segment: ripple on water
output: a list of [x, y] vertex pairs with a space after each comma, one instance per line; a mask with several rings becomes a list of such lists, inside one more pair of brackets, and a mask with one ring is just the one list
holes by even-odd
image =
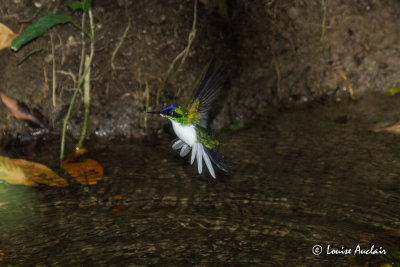
[[[124, 265], [168, 263], [172, 264], [249, 263], [264, 265], [278, 265], [286, 262], [290, 265], [316, 265], [383, 264], [391, 260], [390, 256], [369, 256], [354, 258], [326, 255], [314, 256], [311, 251], [314, 245], [354, 248], [358, 244], [367, 247], [372, 245], [385, 247], [389, 254], [398, 251], [400, 222], [398, 214], [400, 199], [398, 180], [400, 167], [398, 158], [400, 149], [399, 137], [368, 132], [372, 122], [379, 118], [378, 114], [371, 115], [368, 106], [378, 101], [390, 101], [384, 105], [398, 106], [393, 99], [367, 99], [354, 104], [332, 104], [283, 112], [273, 119], [261, 122], [255, 127], [224, 136], [221, 150], [228, 158], [232, 168], [229, 174], [219, 173], [216, 181], [207, 175], [198, 175], [195, 168], [170, 148], [170, 137], [164, 135], [158, 145], [130, 144], [95, 144], [90, 152], [104, 167], [105, 178], [98, 184], [90, 187], [73, 184], [66, 188], [30, 188], [0, 184], [0, 237], [0, 260], [7, 264], [71, 264], [97, 265], [117, 263]], [[49, 146], [41, 151], [38, 161], [45, 163], [51, 161], [58, 148]], [[346, 122], [335, 118], [346, 115]]]

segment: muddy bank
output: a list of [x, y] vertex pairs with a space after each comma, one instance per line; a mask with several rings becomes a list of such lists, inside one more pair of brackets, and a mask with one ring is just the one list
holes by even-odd
[[[95, 1], [93, 9], [95, 28], [95, 53], [92, 71], [92, 101], [89, 134], [113, 138], [140, 137], [146, 133], [155, 133], [166, 123], [158, 118], [151, 118], [145, 126], [144, 117], [147, 96], [144, 84], [149, 84], [149, 108], [155, 110], [172, 103], [182, 104], [207, 61], [214, 55], [225, 62], [231, 74], [228, 90], [219, 104], [212, 127], [216, 129], [238, 122], [250, 122], [279, 108], [319, 100], [337, 101], [349, 98], [349, 89], [353, 89], [355, 97], [360, 97], [373, 91], [383, 91], [397, 85], [399, 77], [400, 62], [397, 58], [399, 39], [398, 31], [400, 24], [397, 19], [400, 9], [398, 1], [382, 1], [363, 0], [336, 2], [320, 1], [313, 3], [302, 1], [199, 1], [197, 8], [196, 35], [185, 63], [166, 88], [160, 91], [158, 104], [157, 94], [169, 65], [186, 46], [193, 21], [193, 1], [127, 1], [125, 6], [124, 1]], [[78, 72], [81, 49], [80, 32], [71, 25], [60, 25], [51, 30], [52, 39], [48, 33], [26, 46], [17, 53], [7, 49], [0, 51], [0, 91], [33, 107], [40, 108], [54, 127], [55, 131], [59, 132], [73, 92], [73, 74]], [[46, 1], [4, 0], [0, 5], [0, 20], [17, 33], [41, 16], [51, 13], [70, 13], [63, 1]], [[27, 126], [18, 121], [1, 105], [1, 133], [13, 135], [18, 132], [26, 132]], [[68, 130], [74, 137], [78, 137], [83, 119], [82, 94], [78, 94], [78, 99]], [[52, 43], [56, 67], [56, 85], [57, 103], [55, 108], [52, 103]], [[111, 57], [130, 20], [130, 28], [115, 58], [115, 69], [111, 72]], [[80, 22], [79, 12], [74, 15], [75, 21]]]

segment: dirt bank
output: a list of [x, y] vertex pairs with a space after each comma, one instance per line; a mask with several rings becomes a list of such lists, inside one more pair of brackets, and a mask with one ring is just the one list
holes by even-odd
[[[169, 65], [186, 46], [193, 21], [193, 1], [129, 1], [122, 1], [95, 1], [93, 9], [95, 28], [95, 53], [92, 71], [91, 115], [89, 129], [90, 134], [105, 136], [110, 138], [127, 137], [140, 137], [147, 133], [157, 132], [165, 122], [158, 118], [150, 118], [145, 126], [144, 117], [147, 96], [145, 83], [149, 84], [149, 108], [155, 110], [172, 103], [182, 103], [207, 62], [213, 55], [225, 62], [231, 74], [229, 89], [221, 101], [212, 125], [214, 129], [239, 122], [250, 122], [279, 108], [306, 102], [326, 100], [349, 100], [349, 89], [353, 89], [356, 98], [371, 91], [383, 91], [397, 85], [400, 73], [399, 46], [400, 41], [398, 16], [400, 12], [399, 1], [377, 1], [369, 0], [347, 1], [229, 1], [199, 1], [197, 8], [196, 35], [185, 63], [166, 88], [160, 91], [159, 104], [156, 103], [157, 94]], [[76, 74], [79, 67], [81, 48], [80, 32], [71, 25], [60, 25], [15, 53], [8, 49], [0, 50], [0, 92], [24, 102], [29, 106], [39, 108], [59, 133], [73, 92], [73, 80], [71, 74]], [[41, 16], [51, 13], [62, 13], [71, 14], [64, 1], [48, 1], [4, 0], [0, 5], [0, 21], [17, 33]], [[0, 105], [2, 134], [13, 134], [27, 131], [27, 126], [13, 118], [4, 105]], [[82, 95], [80, 93], [68, 129], [73, 136], [78, 137], [83, 119]], [[52, 42], [54, 47], [56, 79], [57, 106], [52, 107]], [[111, 58], [130, 20], [130, 28], [114, 60], [115, 68], [111, 72]], [[79, 23], [81, 14], [77, 12], [72, 16]]]

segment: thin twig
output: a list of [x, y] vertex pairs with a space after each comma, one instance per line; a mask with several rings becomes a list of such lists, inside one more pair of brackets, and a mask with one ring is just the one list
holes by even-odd
[[[177, 72], [183, 64], [185, 62], [186, 58], [187, 57], [190, 50], [191, 45], [195, 38], [196, 34], [197, 11], [197, 0], [195, 0], [194, 3], [194, 12], [192, 28], [190, 33], [189, 33], [187, 46], [185, 48], [182, 52], [177, 55], [170, 65], [169, 69], [167, 71], [166, 75], [165, 75], [163, 84], [158, 88], [156, 96], [156, 105], [158, 106], [159, 102], [159, 98], [163, 90], [172, 78]], [[175, 63], [181, 59], [181, 61], [179, 65], [173, 73]]]
[[[73, 82], [73, 89], [76, 88], [76, 76], [70, 71], [66, 72], [66, 71], [59, 70], [58, 72], [57, 70], [57, 73], [71, 77], [71, 78]], [[64, 89], [62, 86], [59, 94], [59, 99], [62, 99], [62, 97]]]
[[277, 77], [277, 92], [276, 90], [277, 96], [279, 101], [281, 101], [281, 77], [280, 70], [278, 62], [276, 58], [275, 52], [273, 52], [273, 60]]
[[[81, 59], [78, 74], [78, 80], [80, 80], [82, 76], [82, 74], [85, 58], [85, 49], [86, 45], [85, 40], [85, 34], [83, 30], [81, 32], [82, 47], [81, 50]], [[85, 24], [86, 12], [85, 14], [85, 11], [82, 15], [82, 27], [84, 30]]]
[[68, 109], [67, 114], [64, 118], [63, 120], [62, 137], [61, 141], [60, 160], [60, 167], [62, 167], [64, 154], [65, 140], [65, 135], [66, 131], [67, 123], [72, 111], [74, 101], [78, 92], [79, 91], [75, 89], [74, 93], [71, 99], [71, 102]]
[[90, 108], [90, 71], [89, 58], [90, 57], [86, 56], [85, 65], [85, 69], [86, 67], [88, 71], [86, 73], [84, 77], [84, 82], [83, 86], [84, 90], [84, 119], [83, 126], [81, 132], [81, 133], [77, 147], [82, 148], [83, 147], [83, 143], [86, 137], [87, 127], [89, 118]]
[[115, 49], [112, 54], [111, 59], [111, 68], [113, 74], [115, 66], [114, 64], [114, 60], [117, 53], [125, 39], [130, 28], [130, 22], [129, 22], [126, 28], [120, 41], [117, 45]]
[[146, 81], [145, 86], [146, 103], [146, 105], [145, 112], [146, 112], [144, 116], [144, 127], [147, 132], [147, 123], [148, 115], [149, 101], [150, 96], [149, 89], [148, 81]]
[[[64, 50], [65, 52], [63, 41], [60, 35], [56, 30], [55, 32], [59, 40], [59, 45], [61, 48], [60, 53], [61, 51], [61, 60], [60, 65], [63, 66], [65, 62], [65, 55]], [[57, 46], [56, 47], [57, 49]]]
[[46, 3], [42, 3], [42, 4], [31, 17], [25, 20], [18, 21], [19, 24], [27, 24], [32, 22], [38, 15], [43, 7], [44, 5], [45, 7]]
[[322, 41], [324, 37], [326, 28], [326, 24], [327, 10], [328, 0], [322, 0], [323, 12], [322, 25], [321, 25], [322, 27], [321, 36], [320, 40]]
[[73, 81], [74, 87], [76, 87], [76, 76], [70, 71], [66, 72], [68, 71], [59, 70], [55, 72], [57, 72], [57, 73], [67, 76], [71, 77], [71, 78]]
[[197, 13], [197, 0], [195, 0], [194, 7], [194, 14], [192, 28], [191, 32], [189, 34], [188, 39], [188, 43], [186, 48], [182, 59], [179, 66], [178, 65], [177, 71], [179, 70], [185, 61], [189, 53], [190, 49], [192, 43], [195, 38], [196, 34]]
[[52, 32], [50, 32], [50, 38], [52, 54], [52, 94], [53, 106], [55, 109], [56, 105], [56, 76], [55, 59], [55, 52]]
[[[281, 102], [281, 77], [279, 65], [276, 56], [276, 47], [275, 42], [276, 32], [274, 28], [272, 35], [270, 46], [271, 46], [272, 57], [277, 77], [277, 84], [276, 95], [278, 99], [279, 102]], [[273, 22], [274, 26], [276, 24], [277, 14], [277, 9], [278, 5], [276, 2], [274, 6], [273, 17]]]
[[[65, 141], [66, 129], [69, 118], [71, 115], [76, 96], [83, 83], [84, 79], [83, 79], [88, 71], [88, 68], [85, 68], [83, 72], [83, 73], [78, 80], [78, 83], [76, 87], [73, 95], [71, 99], [69, 107], [66, 115], [63, 120], [62, 138], [61, 142], [60, 161], [60, 166], [62, 167], [65, 145]], [[88, 66], [90, 66], [93, 58], [94, 52], [94, 32], [93, 19], [91, 9], [87, 12], [89, 13], [90, 25], [92, 31], [91, 48], [90, 55], [88, 61]], [[83, 35], [84, 39], [85, 35]]]
[[34, 50], [29, 53], [20, 60], [16, 65], [17, 66], [21, 65], [21, 64], [31, 56], [42, 51], [43, 49], [44, 48], [41, 48]]
[[88, 11], [89, 17], [91, 30], [91, 34], [92, 38], [90, 44], [90, 57], [86, 57], [85, 64], [85, 75], [83, 76], [84, 82], [84, 120], [79, 141], [77, 146], [78, 148], [82, 148], [84, 140], [85, 140], [88, 126], [90, 110], [90, 68], [92, 60], [94, 53], [94, 24], [91, 9]]
[[115, 67], [114, 64], [114, 60], [116, 55], [125, 39], [127, 35], [130, 28], [131, 22], [131, 20], [129, 14], [127, 10], [127, 3], [125, 0], [125, 12], [128, 19], [128, 22], [123, 34], [123, 35], [112, 54], [111, 59], [111, 65], [112, 75], [114, 72]]

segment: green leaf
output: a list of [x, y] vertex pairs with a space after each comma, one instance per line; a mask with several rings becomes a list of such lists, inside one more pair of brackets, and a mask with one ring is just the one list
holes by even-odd
[[20, 35], [20, 36], [13, 40], [11, 44], [11, 50], [17, 51], [24, 45], [36, 38], [40, 36], [44, 33], [49, 29], [55, 25], [70, 22], [72, 22], [72, 17], [66, 15], [60, 14], [50, 14], [52, 15], [47, 15], [40, 18], [34, 23], [25, 28], [25, 29]]
[[83, 10], [84, 12], [88, 12], [91, 7], [92, 1], [93, 0], [84, 0], [83, 2], [75, 1], [68, 3], [68, 7], [74, 12], [78, 10]]
[[392, 257], [397, 260], [400, 260], [400, 251], [395, 251], [397, 252], [392, 253]]
[[397, 94], [400, 93], [400, 87], [394, 87], [392, 88], [384, 94], [387, 96], [392, 96]]
[[91, 7], [92, 3], [92, 0], [84, 0], [83, 5], [83, 10], [86, 12], [88, 12]]
[[230, 134], [232, 133], [248, 127], [250, 125], [243, 123], [245, 122], [237, 122], [239, 123], [235, 123], [223, 128], [221, 131], [220, 136]]
[[83, 3], [78, 1], [72, 1], [74, 2], [69, 2], [67, 5], [69, 9], [71, 9], [72, 12], [74, 12], [78, 10], [83, 10]]

